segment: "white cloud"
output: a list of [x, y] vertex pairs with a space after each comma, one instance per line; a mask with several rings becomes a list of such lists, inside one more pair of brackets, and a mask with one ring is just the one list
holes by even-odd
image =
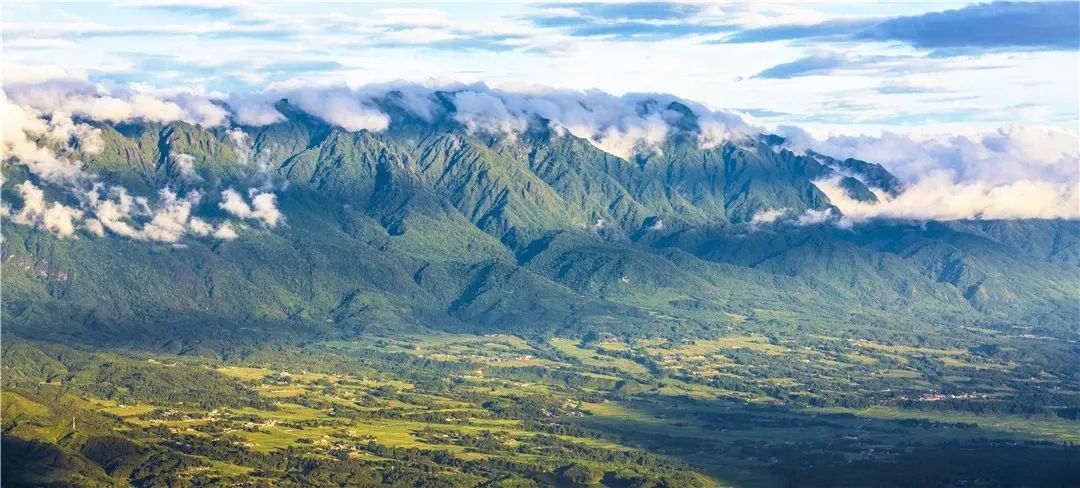
[[124, 188], [113, 186], [101, 195], [102, 186], [100, 184], [84, 195], [84, 204], [94, 216], [93, 222], [86, 225], [87, 229], [98, 235], [103, 235], [105, 230], [115, 235], [136, 240], [174, 243], [186, 235], [204, 236], [211, 235], [210, 225], [201, 219], [192, 216], [194, 206], [198, 204], [202, 197], [201, 193], [193, 190], [182, 197], [168, 189], [160, 189], [156, 203], [145, 198], [132, 196]]
[[749, 230], [753, 232], [758, 230], [765, 225], [773, 223], [790, 212], [790, 208], [777, 208], [773, 209], [761, 210], [753, 214], [749, 226]]
[[456, 109], [453, 118], [467, 127], [470, 132], [481, 131], [510, 133], [525, 130], [528, 121], [521, 112], [512, 114], [500, 98], [492, 94], [472, 91], [462, 91], [453, 95], [453, 102]]
[[424, 121], [431, 122], [445, 111], [437, 99], [438, 90], [447, 93], [452, 106], [450, 117], [472, 132], [515, 134], [526, 130], [530, 121], [539, 118], [547, 119], [553, 127], [588, 140], [602, 150], [628, 159], [638, 152], [654, 150], [666, 139], [683, 114], [665, 109], [670, 103], [677, 102], [691, 106], [699, 128], [699, 140], [709, 148], [730, 139], [757, 132], [733, 112], [711, 110], [703, 105], [660, 94], [634, 94], [620, 97], [594, 90], [583, 92], [528, 86], [498, 91], [483, 84], [462, 85], [458, 83], [431, 81], [426, 84], [402, 82], [365, 85], [354, 89], [342, 86], [324, 86], [301, 82], [277, 83], [261, 94], [231, 95], [227, 99], [236, 121], [248, 125], [262, 125], [282, 120], [272, 103], [283, 98], [304, 111], [330, 124], [349, 130], [381, 131], [389, 127], [390, 119], [377, 105], [395, 105]]
[[206, 236], [212, 234], [214, 230], [213, 226], [209, 223], [202, 219], [197, 217], [191, 217], [188, 225], [192, 233], [199, 236]]
[[[103, 116], [105, 120], [129, 115], [115, 115], [132, 109], [149, 119], [148, 113], [163, 107], [167, 110], [162, 116], [183, 116], [184, 112], [171, 112], [167, 103], [145, 94], [131, 94], [128, 106], [97, 88], [89, 89], [87, 84], [77, 78], [56, 78], [40, 80], [44, 73], [21, 77], [41, 83], [21, 92], [39, 107], [17, 103], [7, 96], [8, 86], [0, 95], [0, 104], [3, 110], [3, 152], [5, 164], [12, 162], [25, 166], [30, 174], [60, 190], [79, 203], [80, 209], [57, 202], [47, 203], [44, 191], [28, 180], [15, 186], [25, 203], [16, 214], [4, 207], [11, 223], [36, 226], [52, 232], [61, 238], [71, 236], [79, 227], [100, 238], [107, 232], [126, 238], [148, 241], [175, 242], [186, 234], [212, 235], [218, 238], [235, 238], [231, 227], [220, 226], [211, 233], [203, 231], [191, 216], [192, 208], [202, 195], [192, 191], [182, 198], [168, 189], [161, 190], [157, 201], [152, 203], [147, 198], [131, 196], [124, 188], [117, 186], [108, 187], [96, 181], [96, 176], [84, 172], [76, 154], [98, 154], [104, 149], [101, 130], [88, 124], [74, 121], [69, 108], [85, 117]], [[190, 97], [190, 92], [178, 91], [179, 95], [198, 117], [220, 123], [225, 109]], [[191, 182], [200, 180], [194, 169], [194, 157], [184, 154], [174, 154], [171, 159], [183, 177]], [[256, 215], [263, 219], [277, 219], [272, 196], [254, 199]], [[50, 84], [65, 88], [49, 91]]]
[[818, 210], [816, 209], [808, 209], [802, 214], [797, 217], [795, 224], [800, 226], [815, 225], [821, 224], [838, 218], [839, 216], [830, 208]]
[[178, 198], [176, 194], [168, 190], [160, 190], [159, 206], [154, 212], [150, 221], [144, 225], [140, 235], [143, 239], [164, 242], [176, 242], [189, 230], [188, 228], [192, 205], [199, 200], [200, 195], [196, 193], [189, 194], [185, 199]]
[[25, 181], [16, 187], [23, 201], [23, 205], [20, 211], [10, 216], [13, 223], [28, 225], [34, 225], [53, 232], [60, 238], [69, 237], [75, 233], [77, 222], [84, 212], [57, 202], [46, 203], [44, 191], [39, 188], [29, 181]]
[[878, 191], [879, 204], [852, 200], [835, 180], [817, 181], [817, 185], [846, 216], [855, 221], [878, 218], [954, 220], [959, 219], [1074, 218], [1080, 218], [1080, 140], [1075, 133], [1051, 128], [1011, 126], [997, 130], [945, 136], [884, 133], [879, 137], [865, 136], [833, 136], [817, 139], [798, 129], [785, 128], [783, 132], [794, 149], [810, 149], [842, 159], [851, 157], [879, 163], [899, 177], [905, 184], [904, 192], [894, 197]]
[[104, 148], [101, 130], [88, 124], [74, 122], [70, 114], [63, 112], [53, 112], [48, 119], [49, 129], [45, 136], [51, 140], [63, 144], [65, 149], [75, 149], [89, 155], [99, 154]]
[[[146, 89], [112, 89], [89, 81], [82, 75], [65, 72], [53, 78], [42, 78], [48, 75], [31, 71], [35, 74], [26, 76], [18, 75], [4, 79], [3, 90], [7, 98], [18, 104], [36, 111], [49, 114], [61, 112], [100, 121], [119, 122], [140, 119], [156, 122], [184, 121], [209, 127], [221, 125], [226, 122], [227, 111], [212, 101], [208, 96], [186, 90], [172, 90], [164, 93]], [[6, 72], [19, 72], [24, 69], [21, 65], [7, 65]]]
[[594, 135], [592, 141], [599, 148], [611, 154], [619, 156], [625, 159], [629, 159], [634, 155], [659, 146], [667, 138], [670, 128], [658, 113], [645, 117], [624, 119], [622, 127], [610, 126]]
[[233, 229], [229, 222], [223, 222], [215, 228], [213, 225], [197, 217], [192, 217], [189, 223], [189, 229], [194, 235], [201, 236], [211, 236], [218, 239], [225, 240], [231, 240], [237, 238], [238, 234]]
[[101, 223], [96, 219], [90, 218], [82, 221], [81, 227], [85, 229], [92, 234], [98, 237], [105, 237], [105, 230]]
[[820, 180], [815, 183], [843, 213], [847, 219], [857, 222], [875, 218], [890, 218], [924, 220], [1058, 218], [1080, 219], [1080, 192], [1076, 183], [1058, 183], [1041, 180], [1019, 180], [1008, 183], [994, 184], [981, 181], [958, 182], [948, 171], [936, 171], [906, 187], [904, 191], [895, 197], [882, 193], [878, 195], [881, 201], [877, 203], [867, 203], [851, 199], [835, 180]]
[[331, 124], [350, 131], [368, 130], [377, 132], [386, 129], [389, 123], [389, 117], [374, 107], [365, 105], [364, 101], [354, 92], [346, 87], [330, 87], [316, 90], [298, 90], [290, 93], [289, 101], [296, 104], [301, 109]]
[[993, 184], [1007, 183], [1021, 179], [1047, 179], [1067, 182], [1075, 177], [1080, 158], [1080, 139], [1075, 132], [1054, 128], [1027, 126], [1011, 126], [999, 129], [943, 135], [929, 134], [904, 134], [885, 132], [878, 136], [856, 135], [829, 135], [816, 138], [805, 131], [791, 127], [781, 127], [779, 133], [789, 138], [789, 146], [796, 150], [809, 149], [841, 159], [851, 157], [881, 164], [902, 179], [910, 181], [937, 170], [950, 171], [959, 181], [981, 181]]
[[235, 239], [239, 236], [230, 223], [226, 222], [219, 225], [212, 235], [214, 237], [218, 239], [225, 240], [231, 240]]
[[230, 188], [222, 192], [222, 199], [218, 206], [230, 214], [243, 219], [251, 219], [260, 221], [269, 228], [275, 227], [283, 218], [281, 213], [277, 208], [274, 194], [267, 192], [258, 192], [253, 189], [248, 192], [251, 199], [251, 205], [247, 203], [242, 195], [234, 189]]
[[252, 126], [264, 126], [282, 121], [286, 118], [274, 108], [274, 100], [263, 96], [251, 95], [231, 94], [228, 98], [228, 106], [232, 110], [235, 120], [238, 124]]
[[55, 115], [51, 120], [47, 120], [36, 110], [14, 103], [0, 92], [0, 107], [3, 119], [2, 129], [3, 151], [5, 159], [16, 158], [27, 167], [30, 172], [47, 181], [61, 181], [72, 182], [83, 178], [81, 163], [76, 160], [58, 157], [55, 151], [38, 143], [37, 139], [44, 138], [60, 145], [62, 149], [69, 149], [68, 143], [74, 138], [89, 149], [99, 150], [100, 134], [94, 129], [83, 124], [74, 125], [68, 115], [62, 112]]
[[170, 154], [170, 158], [184, 180], [189, 181], [201, 181], [202, 179], [196, 172], [194, 164], [194, 158], [192, 155], [180, 153]]
[[86, 204], [93, 209], [93, 213], [103, 228], [118, 236], [137, 239], [140, 232], [127, 221], [136, 210], [137, 202], [125, 189], [118, 187], [111, 188], [105, 198], [99, 197], [99, 190], [96, 186], [95, 189], [86, 193]]
[[240, 128], [233, 128], [226, 132], [229, 139], [230, 143], [237, 154], [239, 158], [239, 162], [244, 165], [250, 163], [253, 150], [253, 142], [251, 137]]

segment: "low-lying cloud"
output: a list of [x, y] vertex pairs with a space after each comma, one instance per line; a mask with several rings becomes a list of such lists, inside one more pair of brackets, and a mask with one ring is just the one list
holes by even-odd
[[282, 221], [283, 216], [276, 206], [276, 200], [273, 193], [262, 192], [252, 189], [248, 192], [252, 203], [249, 204], [239, 192], [230, 188], [222, 192], [222, 199], [218, 206], [230, 214], [240, 218], [257, 220], [267, 227], [272, 228]]
[[776, 222], [783, 217], [789, 214], [791, 210], [788, 208], [776, 208], [772, 209], [762, 210], [757, 212], [752, 215], [749, 225], [749, 230], [752, 232], [759, 230], [764, 226], [775, 223]]
[[788, 146], [798, 151], [808, 149], [842, 159], [854, 158], [881, 164], [905, 183], [905, 190], [896, 196], [877, 191], [878, 203], [867, 203], [850, 199], [835, 179], [822, 180], [815, 183], [847, 217], [853, 220], [892, 218], [931, 220], [1044, 218], [1080, 218], [1080, 138], [1074, 133], [1057, 129], [1014, 126], [996, 130], [944, 136], [919, 136], [885, 132], [879, 136], [835, 136], [815, 138], [804, 131], [789, 126], [779, 131], [788, 137]]
[[[175, 243], [187, 234], [227, 240], [238, 236], [230, 223], [224, 222], [214, 225], [193, 215], [193, 209], [203, 197], [202, 191], [193, 190], [181, 196], [168, 188], [160, 189], [156, 199], [132, 195], [122, 186], [102, 184], [94, 174], [85, 172], [79, 156], [100, 153], [104, 148], [101, 130], [85, 122], [76, 122], [73, 113], [83, 120], [123, 121], [133, 117], [156, 121], [184, 120], [185, 113], [212, 113], [216, 104], [205, 101], [186, 100], [192, 111], [140, 112], [135, 116], [131, 110], [167, 106], [167, 102], [157, 99], [151, 103], [134, 102], [125, 108], [118, 108], [118, 98], [87, 90], [85, 83], [63, 79], [64, 83], [44, 82], [15, 89], [27, 104], [18, 103], [7, 95], [7, 86], [0, 96], [0, 106], [3, 110], [3, 143], [4, 165], [14, 161], [26, 168], [31, 178], [11, 187], [22, 204], [15, 210], [6, 200], [0, 207], [0, 216], [10, 223], [34, 226], [51, 232], [61, 238], [75, 237], [80, 229], [90, 236], [103, 237], [107, 234], [137, 240]], [[182, 179], [193, 182], [201, 181], [194, 168], [194, 158], [186, 154], [173, 154], [170, 159]], [[46, 191], [34, 181], [57, 190], [62, 201], [50, 201]], [[221, 123], [222, 117], [214, 116], [210, 122]], [[264, 203], [260, 211], [264, 214], [270, 213]], [[82, 89], [60, 89], [65, 86], [69, 88], [78, 86]]]
[[947, 172], [941, 171], [929, 175], [910, 185], [901, 193], [894, 197], [882, 192], [877, 193], [880, 202], [868, 203], [851, 199], [834, 178], [814, 182], [843, 213], [845, 218], [855, 222], [878, 218], [929, 220], [1051, 218], [1078, 218], [1080, 202], [1076, 184], [1060, 183], [1042, 180], [1023, 180], [1002, 184], [992, 184], [982, 181], [960, 182]]
[[76, 223], [83, 213], [79, 210], [56, 202], [46, 203], [44, 191], [27, 180], [15, 187], [23, 201], [23, 206], [17, 213], [13, 213], [5, 206], [0, 209], [0, 214], [9, 218], [12, 222], [25, 225], [35, 225], [55, 233], [62, 238], [75, 234]]

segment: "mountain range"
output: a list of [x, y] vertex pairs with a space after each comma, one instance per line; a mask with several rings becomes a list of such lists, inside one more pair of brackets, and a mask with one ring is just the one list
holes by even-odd
[[[4, 164], [4, 201], [12, 213], [27, 204], [18, 186], [29, 181], [51, 199], [78, 209], [92, 190], [104, 200], [135, 203], [113, 226], [85, 225], [67, 237], [7, 219], [3, 231], [4, 331], [28, 338], [92, 344], [151, 344], [180, 352], [272, 337], [301, 341], [362, 331], [418, 328], [541, 336], [708, 337], [747, 327], [847, 328], [874, 327], [904, 333], [930, 328], [985, 327], [1060, 338], [1076, 332], [1076, 280], [1080, 266], [1080, 227], [1072, 220], [853, 221], [819, 187], [828, 180], [854, 200], [870, 204], [904, 191], [904, 183], [879, 164], [790, 149], [783, 137], [767, 134], [734, 135], [718, 143], [704, 143], [695, 109], [680, 103], [640, 102], [640, 112], [661, 111], [673, 129], [658, 143], [619, 157], [534, 115], [523, 130], [480, 131], [454, 118], [446, 94], [439, 94], [447, 113], [425, 121], [389, 102], [381, 108], [391, 119], [385, 131], [351, 131], [333, 126], [283, 98], [274, 106], [283, 119], [265, 126], [204, 127], [187, 123], [83, 121], [99, 131], [95, 148], [72, 146], [67, 156], [82, 161], [84, 195], [39, 177], [20, 164]], [[162, 238], [126, 232], [117, 222], [151, 225], [161, 202], [186, 202], [178, 231]]]

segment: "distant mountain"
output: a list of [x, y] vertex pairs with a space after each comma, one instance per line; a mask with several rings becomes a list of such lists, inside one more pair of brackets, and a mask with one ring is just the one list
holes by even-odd
[[[736, 137], [711, 147], [702, 147], [693, 110], [674, 103], [663, 108], [678, 118], [664, 141], [625, 160], [535, 118], [521, 133], [497, 134], [471, 130], [447, 115], [428, 121], [385, 106], [391, 120], [388, 130], [350, 132], [324, 123], [283, 100], [276, 106], [286, 119], [268, 126], [208, 129], [184, 123], [99, 123], [104, 150], [78, 155], [88, 173], [154, 203], [166, 187], [180, 195], [201, 193], [192, 213], [211, 221], [229, 216], [220, 204], [227, 190], [272, 192], [285, 220], [271, 229], [249, 220], [230, 241], [189, 235], [174, 243], [139, 242], [109, 233], [99, 238], [81, 229], [77, 238], [62, 239], [27, 225], [4, 225], [3, 319], [6, 331], [23, 336], [86, 342], [147, 342], [181, 349], [268, 334], [296, 338], [350, 333], [367, 328], [428, 328], [547, 335], [582, 335], [590, 331], [631, 336], [708, 336], [745, 323], [846, 326], [1023, 327], [1055, 337], [1075, 330], [1076, 279], [1080, 268], [1080, 229], [1074, 221], [1047, 220], [928, 222], [882, 221], [844, 228], [833, 225], [843, 214], [813, 182], [835, 177], [851, 198], [868, 202], [903, 189], [898, 179], [878, 164], [811, 153], [799, 155], [787, 150], [777, 136]], [[4, 200], [20, 208], [15, 186], [28, 179], [62, 201], [69, 196], [14, 164], [4, 165]]]

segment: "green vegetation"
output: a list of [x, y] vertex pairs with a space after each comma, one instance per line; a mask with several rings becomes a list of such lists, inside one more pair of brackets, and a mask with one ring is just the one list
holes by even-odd
[[[817, 336], [802, 342], [772, 340], [763, 335], [735, 335], [709, 340], [674, 342], [662, 339], [577, 341], [557, 338], [538, 340], [502, 334], [410, 334], [318, 342], [299, 347], [258, 347], [220, 357], [120, 352], [86, 353], [63, 346], [9, 339], [4, 345], [4, 439], [11, 452], [53, 450], [47, 467], [36, 458], [4, 455], [5, 471], [32, 467], [21, 481], [76, 480], [87, 486], [164, 483], [277, 485], [278, 480], [307, 485], [491, 486], [489, 482], [518, 486], [785, 486], [797, 480], [801, 486], [833, 486], [837, 479], [854, 486], [901, 486], [974, 482], [1055, 486], [1076, 476], [1079, 438], [1074, 407], [1080, 388], [1057, 392], [1056, 403], [1038, 396], [1040, 380], [1014, 378], [1007, 388], [993, 385], [1018, 364], [943, 344], [926, 348]], [[944, 392], [927, 385], [937, 376], [965, 378]], [[198, 393], [187, 390], [190, 377], [205, 385]], [[1023, 470], [1039, 465], [1034, 479]]]
[[[471, 133], [452, 120], [399, 120], [382, 133], [342, 132], [281, 104], [287, 120], [265, 127], [245, 127], [255, 146], [239, 151], [225, 132], [178, 123], [100, 124], [105, 151], [81, 155], [93, 176], [153, 201], [160, 186], [203, 193], [193, 213], [216, 220], [221, 190], [271, 186], [286, 221], [274, 229], [237, 224], [239, 238], [226, 241], [192, 237], [170, 244], [80, 234], [66, 240], [30, 226], [2, 226], [3, 471], [10, 486], [446, 486], [497, 487], [1065, 486], [1080, 477], [1080, 353], [1076, 313], [1080, 228], [1074, 221], [870, 223], [854, 228], [750, 223], [757, 211], [827, 209], [830, 202], [811, 182], [820, 177], [854, 173], [887, 186], [897, 183], [884, 169], [867, 163], [797, 155], [757, 140], [733, 141], [706, 150], [677, 132], [657, 152], [624, 161], [537, 121], [516, 137]], [[22, 203], [12, 187], [32, 177], [21, 165], [4, 163], [3, 200], [17, 210]], [[170, 154], [191, 154], [201, 183], [179, 181]], [[859, 179], [848, 177], [844, 187], [858, 196], [872, 195]]]

